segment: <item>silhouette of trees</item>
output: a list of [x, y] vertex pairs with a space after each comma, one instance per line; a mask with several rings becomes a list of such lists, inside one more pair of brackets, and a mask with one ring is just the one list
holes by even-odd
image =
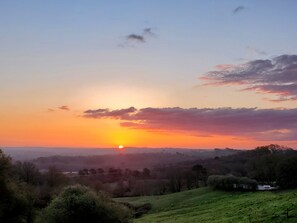
[[41, 183], [41, 175], [38, 169], [33, 163], [29, 162], [21, 162], [17, 161], [14, 167], [15, 174], [19, 177], [19, 179], [27, 183], [32, 185], [36, 185]]
[[284, 160], [278, 164], [276, 173], [277, 177], [277, 183], [283, 188], [292, 188], [297, 186], [297, 156], [295, 157], [290, 157]]

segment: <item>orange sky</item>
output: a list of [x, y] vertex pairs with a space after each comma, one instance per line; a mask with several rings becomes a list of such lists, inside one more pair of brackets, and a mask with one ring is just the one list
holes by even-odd
[[[234, 9], [238, 7], [238, 1], [217, 1], [216, 4], [206, 1], [202, 4], [198, 1], [131, 1], [127, 0], [124, 4], [111, 1], [93, 1], [76, 4], [68, 1], [39, 3], [35, 1], [0, 2], [1, 39], [0, 46], [0, 146], [101, 147], [116, 147], [121, 144], [127, 147], [176, 147], [199, 148], [229, 147], [234, 148], [253, 148], [259, 145], [274, 143], [297, 147], [297, 112], [296, 107], [297, 95], [296, 91], [297, 87], [296, 3], [270, 2], [270, 7], [264, 2], [247, 2], [242, 11], [234, 13]], [[108, 114], [134, 106], [138, 112], [117, 115]], [[84, 117], [86, 110], [104, 109], [97, 117]], [[156, 113], [146, 116], [142, 114], [142, 108], [156, 108]], [[159, 118], [158, 113], [164, 112], [164, 108], [169, 108], [168, 117]], [[200, 111], [200, 109], [213, 108], [213, 111]], [[281, 67], [281, 72], [273, 73]], [[249, 112], [249, 108], [258, 108]], [[189, 114], [192, 120], [186, 119]], [[136, 129], [129, 125], [137, 125]], [[173, 111], [179, 106], [179, 111]], [[198, 111], [191, 111], [196, 107]]]
[[[192, 133], [178, 132], [168, 132], [160, 131], [128, 129], [120, 126], [118, 120], [101, 119], [99, 120], [87, 119], [78, 116], [77, 112], [57, 110], [53, 112], [42, 111], [31, 114], [23, 114], [18, 117], [5, 117], [1, 116], [1, 123], [3, 123], [0, 128], [0, 140], [3, 146], [30, 146], [61, 147], [96, 147], [115, 148], [119, 145], [123, 145], [126, 147], [170, 147], [193, 148], [222, 148], [226, 147], [239, 148], [253, 148], [258, 145], [273, 143], [273, 141], [266, 142], [253, 140], [252, 139], [229, 136], [214, 135], [211, 137], [201, 137], [190, 134]], [[283, 142], [287, 145], [290, 145], [290, 142]]]

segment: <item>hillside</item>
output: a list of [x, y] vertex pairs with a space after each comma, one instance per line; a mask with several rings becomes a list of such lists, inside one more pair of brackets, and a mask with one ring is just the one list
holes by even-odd
[[[152, 204], [152, 209], [149, 213], [134, 221], [137, 223], [149, 223], [164, 222], [189, 223], [199, 222], [208, 223], [247, 222], [263, 222], [267, 223], [278, 222], [297, 222], [297, 190], [272, 192], [230, 192], [214, 191], [209, 188], [201, 188], [188, 191], [172, 194], [160, 196], [138, 197], [128, 198], [118, 198], [117, 201], [124, 202], [128, 202], [135, 205], [139, 204], [143, 204], [148, 202]], [[289, 210], [289, 218], [287, 218], [286, 213], [287, 207]]]
[[[107, 168], [111, 167], [118, 168], [122, 168], [141, 169], [145, 167], [150, 168], [158, 166], [163, 166], [185, 162], [191, 165], [192, 163], [196, 164], [197, 160], [212, 159], [215, 157], [220, 157], [237, 154], [240, 150], [226, 149], [203, 150], [177, 149], [127, 149], [122, 153], [116, 150], [115, 154], [95, 155], [79, 155], [79, 149], [78, 149], [72, 156], [68, 155], [58, 155], [41, 157], [31, 160], [39, 169], [47, 169], [52, 166], [54, 166], [63, 171], [77, 171], [86, 168]], [[17, 154], [14, 158], [18, 158]], [[13, 154], [12, 152], [7, 154]], [[73, 150], [69, 150], [68, 152]]]

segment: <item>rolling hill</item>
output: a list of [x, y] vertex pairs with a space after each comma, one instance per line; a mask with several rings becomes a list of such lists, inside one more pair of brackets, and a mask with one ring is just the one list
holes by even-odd
[[231, 222], [242, 223], [250, 222], [257, 223], [263, 222], [267, 223], [280, 222], [297, 222], [297, 190], [269, 192], [231, 192], [215, 191], [209, 188], [201, 188], [172, 194], [158, 196], [134, 197], [128, 198], [117, 198], [116, 200], [120, 202], [128, 202], [134, 205], [144, 204], [148, 202], [152, 204], [152, 208], [150, 212], [135, 220], [134, 223], [155, 223], [159, 222], [192, 223], [200, 222], [207, 223], [227, 223]]

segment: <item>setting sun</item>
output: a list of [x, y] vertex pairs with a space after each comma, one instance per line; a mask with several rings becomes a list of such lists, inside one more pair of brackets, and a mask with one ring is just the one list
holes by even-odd
[[123, 145], [119, 145], [118, 148], [118, 149], [122, 150], [120, 149], [124, 149], [124, 146]]

